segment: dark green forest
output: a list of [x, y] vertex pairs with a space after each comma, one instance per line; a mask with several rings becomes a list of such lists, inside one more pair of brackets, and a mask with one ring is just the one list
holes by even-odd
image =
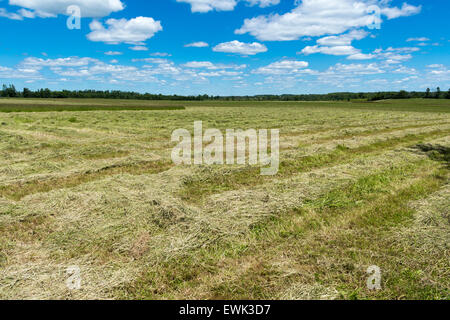
[[295, 94], [273, 95], [237, 96], [218, 96], [202, 95], [192, 96], [168, 95], [120, 91], [77, 90], [73, 91], [67, 90], [57, 91], [53, 91], [47, 88], [33, 91], [25, 87], [22, 91], [16, 89], [14, 85], [3, 85], [2, 89], [0, 92], [0, 97], [37, 98], [85, 98], [120, 99], [153, 100], [199, 101], [212, 100], [235, 101], [335, 101], [356, 100], [354, 99], [373, 101], [391, 99], [407, 99], [418, 98], [441, 99], [450, 99], [450, 89], [447, 91], [442, 91], [439, 87], [434, 90], [428, 89], [424, 92], [411, 91], [387, 92], [361, 92], [357, 93], [349, 92], [343, 92], [323, 94]]

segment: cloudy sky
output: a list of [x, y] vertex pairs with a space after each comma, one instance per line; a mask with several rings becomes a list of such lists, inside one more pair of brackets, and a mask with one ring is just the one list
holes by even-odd
[[[448, 16], [450, 1], [444, 0], [184, 0], [0, 0], [0, 83], [14, 83], [18, 88], [89, 89], [127, 90], [167, 94], [202, 94], [227, 95], [299, 93], [321, 93], [341, 91], [420, 90], [440, 86], [444, 91], [450, 87], [450, 32]], [[81, 14], [80, 28], [76, 29], [76, 19], [67, 12], [76, 14], [78, 7]]]

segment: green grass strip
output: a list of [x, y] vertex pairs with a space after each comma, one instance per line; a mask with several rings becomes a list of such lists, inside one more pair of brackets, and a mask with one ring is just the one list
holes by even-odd
[[185, 110], [185, 106], [175, 106], [171, 105], [163, 106], [128, 106], [124, 105], [120, 106], [108, 105], [94, 105], [90, 106], [80, 105], [22, 105], [12, 104], [8, 105], [2, 104], [0, 107], [0, 112], [6, 113], [10, 113], [17, 112], [15, 113], [28, 112], [72, 112], [95, 111], [162, 111]]
[[73, 174], [65, 177], [61, 177], [28, 181], [21, 183], [17, 183], [4, 186], [0, 186], [0, 195], [7, 198], [17, 201], [28, 195], [38, 193], [48, 192], [56, 189], [71, 188], [79, 185], [85, 183], [101, 179], [110, 175], [123, 174], [139, 175], [144, 174], [156, 174], [168, 170], [174, 165], [170, 162], [158, 161], [147, 161], [142, 163], [114, 165], [102, 168], [98, 170], [94, 170]]
[[[351, 149], [345, 146], [340, 145], [333, 151], [329, 153], [322, 153], [306, 156], [296, 158], [298, 159], [281, 161], [279, 173], [276, 177], [288, 177], [295, 174], [323, 167], [347, 162], [357, 157], [379, 152], [406, 144], [413, 143], [418, 143], [425, 139], [449, 134], [449, 130], [437, 130], [432, 132], [419, 134], [409, 134], [400, 138], [394, 138], [381, 141]], [[236, 190], [240, 188], [262, 184], [274, 177], [261, 176], [259, 167], [253, 166], [250, 166], [224, 174], [209, 174], [205, 177], [187, 179], [181, 192], [181, 197], [185, 200], [193, 202], [197, 202], [209, 195], [232, 190]]]

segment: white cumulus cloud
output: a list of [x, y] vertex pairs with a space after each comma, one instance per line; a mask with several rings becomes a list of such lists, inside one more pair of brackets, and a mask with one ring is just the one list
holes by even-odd
[[334, 66], [330, 67], [325, 73], [326, 74], [342, 74], [361, 75], [378, 74], [385, 73], [385, 71], [381, 69], [378, 65], [373, 63], [369, 64], [343, 64], [339, 63]]
[[148, 48], [144, 46], [132, 46], [134, 47], [130, 47], [129, 49], [135, 51], [148, 51]]
[[[9, 0], [9, 4], [12, 5], [18, 6], [32, 10], [39, 16], [56, 16], [60, 14], [67, 14], [67, 8], [72, 5], [80, 6], [82, 17], [92, 17], [96, 18], [108, 16], [113, 12], [121, 11], [125, 7], [121, 0]], [[27, 14], [32, 15], [29, 11]]]
[[359, 53], [359, 50], [351, 46], [335, 46], [331, 47], [325, 46], [320, 46], [317, 45], [313, 46], [308, 46], [304, 48], [301, 52], [303, 54], [308, 55], [316, 53], [320, 53], [330, 55], [334, 55], [338, 56], [343, 55], [353, 55]]
[[337, 36], [330, 36], [321, 38], [317, 40], [317, 45], [313, 46], [308, 46], [298, 53], [308, 55], [318, 53], [340, 56], [345, 55], [351, 60], [365, 60], [374, 58], [375, 56], [371, 54], [365, 54], [361, 53], [361, 50], [356, 48], [351, 45], [353, 40], [361, 40], [369, 34], [367, 32], [360, 30], [353, 30], [351, 32]]
[[182, 2], [187, 3], [191, 5], [191, 12], [198, 12], [203, 13], [208, 12], [213, 10], [222, 11], [233, 11], [239, 1], [244, 1], [252, 5], [258, 5], [263, 8], [263, 7], [267, 7], [273, 5], [279, 4], [280, 0], [177, 0], [177, 2]]
[[372, 53], [378, 58], [382, 60], [387, 64], [399, 64], [405, 61], [409, 61], [412, 57], [411, 53], [413, 53], [419, 51], [420, 49], [416, 47], [410, 47], [394, 48], [390, 47], [386, 49], [377, 49]]
[[268, 51], [267, 47], [264, 45], [256, 42], [252, 43], [245, 43], [235, 40], [234, 41], [228, 42], [223, 43], [219, 44], [213, 48], [213, 51], [218, 52], [233, 53], [237, 53], [243, 55], [253, 55], [264, 52]]
[[210, 70], [227, 69], [234, 69], [236, 70], [241, 69], [245, 69], [247, 66], [245, 64], [241, 65], [233, 65], [215, 64], [209, 61], [191, 61], [184, 64], [183, 67], [197, 69], [202, 69], [202, 68]]
[[[234, 32], [240, 34], [250, 33], [258, 39], [264, 41], [281, 41], [296, 40], [302, 37], [309, 36], [322, 36], [328, 34], [333, 35], [343, 33], [350, 29], [364, 27], [382, 22], [381, 16], [385, 16], [389, 19], [393, 19], [401, 16], [408, 16], [420, 12], [421, 8], [405, 4], [401, 8], [389, 7], [389, 1], [383, 0], [303, 0], [298, 6], [291, 11], [285, 14], [274, 14], [267, 16], [260, 16], [250, 19], [246, 19], [242, 27]], [[380, 16], [373, 14], [373, 5], [377, 5], [380, 9]]]
[[309, 63], [304, 61], [292, 60], [281, 60], [259, 68], [253, 71], [253, 73], [258, 74], [263, 74], [282, 75], [299, 73], [303, 69], [308, 67]]
[[249, 5], [257, 5], [262, 8], [268, 7], [274, 5], [276, 5], [280, 3], [280, 0], [245, 0], [251, 4]]
[[184, 47], [194, 47], [198, 48], [207, 47], [210, 45], [208, 43], [201, 41], [200, 42], [196, 42], [190, 43], [185, 45]]
[[145, 41], [153, 37], [155, 33], [159, 32], [163, 29], [160, 22], [148, 17], [138, 17], [130, 20], [122, 19], [109, 19], [106, 21], [107, 29], [100, 21], [94, 20], [90, 25], [91, 32], [87, 36], [90, 41], [103, 42], [110, 44], [114, 44], [125, 43], [141, 45]]
[[386, 7], [381, 9], [381, 13], [386, 16], [389, 20], [404, 16], [408, 16], [416, 14], [420, 12], [422, 7], [418, 6], [418, 7], [410, 5], [404, 2], [401, 8], [394, 7], [390, 8], [391, 7]]
[[105, 52], [105, 55], [114, 56], [118, 55], [122, 55], [124, 53], [117, 51], [109, 51]]
[[405, 41], [410, 42], [423, 42], [430, 41], [430, 39], [425, 37], [419, 37], [415, 38], [409, 38]]
[[3, 8], [0, 8], [0, 17], [7, 18], [13, 20], [23, 20], [23, 15], [16, 13], [10, 12]]

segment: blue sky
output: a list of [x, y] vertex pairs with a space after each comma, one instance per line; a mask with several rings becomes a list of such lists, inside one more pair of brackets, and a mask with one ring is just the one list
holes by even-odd
[[[440, 86], [443, 91], [450, 87], [449, 32], [448, 14], [450, 7], [449, 0], [413, 0], [401, 1], [391, 0], [124, 0], [0, 0], [0, 27], [3, 31], [0, 43], [0, 83], [12, 83], [21, 88], [129, 90], [143, 92], [186, 95], [192, 94], [236, 95], [299, 93], [322, 93], [342, 91], [423, 90]], [[67, 8], [74, 5], [81, 10], [81, 29], [69, 29], [66, 21], [77, 22], [67, 14]]]

